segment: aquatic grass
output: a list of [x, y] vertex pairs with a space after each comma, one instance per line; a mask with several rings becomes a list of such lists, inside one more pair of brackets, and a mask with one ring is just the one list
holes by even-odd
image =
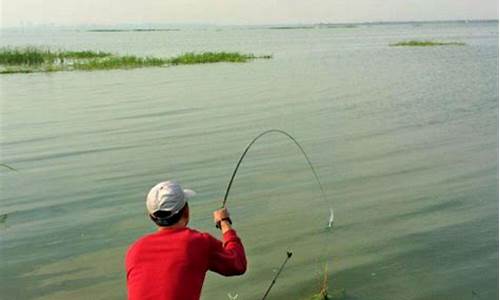
[[426, 41], [410, 40], [408, 41], [402, 41], [397, 43], [391, 44], [390, 45], [390, 46], [395, 47], [405, 46], [410, 47], [420, 47], [439, 46], [463, 46], [466, 44], [462, 42], [450, 42], [430, 41], [428, 40]]
[[196, 53], [192, 52], [190, 53], [186, 53], [170, 59], [169, 63], [173, 65], [186, 64], [202, 64], [206, 63], [229, 62], [246, 62], [253, 59], [260, 58], [272, 58], [269, 56], [265, 56], [257, 57], [252, 54], [242, 54], [235, 52], [210, 52]]
[[112, 56], [112, 53], [99, 51], [92, 51], [88, 50], [86, 51], [65, 51], [59, 52], [57, 53], [59, 58], [80, 59], [100, 58]]
[[168, 60], [160, 58], [148, 57], [144, 58], [133, 56], [115, 56], [102, 59], [93, 59], [81, 62], [77, 62], [73, 63], [73, 69], [78, 70], [84, 70], [88, 71], [93, 70], [121, 69], [137, 68], [142, 67], [163, 66], [168, 64]]
[[147, 57], [141, 57], [130, 55], [121, 56], [107, 52], [86, 50], [84, 51], [53, 51], [46, 49], [30, 47], [24, 48], [0, 48], [0, 74], [25, 73], [66, 71], [81, 70], [87, 71], [98, 70], [125, 69], [148, 67], [156, 67], [187, 64], [199, 64], [225, 62], [240, 63], [255, 59], [271, 59], [271, 55], [256, 56], [252, 54], [243, 54], [236, 52], [210, 52], [194, 53], [196, 52], [185, 53], [175, 57], [169, 58]]
[[26, 74], [30, 73], [34, 73], [37, 72], [36, 69], [25, 68], [19, 67], [7, 67], [3, 69], [0, 69], [0, 74], [9, 74], [22, 73]]
[[38, 65], [54, 59], [49, 51], [30, 47], [25, 48], [4, 48], [0, 49], [0, 64], [7, 65]]
[[246, 62], [251, 59], [262, 58], [271, 58], [271, 56], [267, 56], [257, 57], [252, 54], [245, 55], [234, 52], [212, 52], [196, 53], [186, 53], [169, 59], [152, 57], [122, 56], [116, 56], [103, 59], [94, 59], [81, 62], [77, 62], [73, 64], [74, 69], [79, 70], [96, 70], [113, 69], [128, 68], [151, 67], [157, 67], [171, 65], [180, 65], [199, 64], [223, 62]]
[[51, 50], [33, 47], [26, 47], [22, 48], [0, 48], [0, 65], [25, 65], [32, 66], [46, 64], [53, 64], [66, 59], [84, 59], [108, 57], [112, 55], [111, 53], [99, 51], [98, 52], [92, 51], [51, 51]]

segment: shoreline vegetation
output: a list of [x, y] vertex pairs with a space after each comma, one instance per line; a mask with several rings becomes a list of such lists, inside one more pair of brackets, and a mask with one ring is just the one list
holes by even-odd
[[271, 59], [273, 55], [267, 55], [257, 56], [253, 54], [244, 54], [236, 52], [208, 52], [196, 53], [194, 52], [186, 53], [170, 58], [148, 57], [140, 57], [132, 55], [119, 55], [107, 52], [86, 50], [84, 51], [74, 51], [52, 50], [33, 47], [27, 47], [23, 48], [0, 48], [0, 74], [24, 73], [47, 72], [70, 71], [88, 71], [99, 70], [128, 69], [150, 67], [164, 67], [182, 65], [213, 63], [223, 62], [242, 63], [257, 59]]
[[403, 41], [396, 43], [390, 44], [391, 47], [420, 47], [441, 46], [465, 46], [466, 44], [462, 42], [449, 42], [433, 41], [427, 40], [423, 41], [415, 40], [409, 40], [407, 41]]

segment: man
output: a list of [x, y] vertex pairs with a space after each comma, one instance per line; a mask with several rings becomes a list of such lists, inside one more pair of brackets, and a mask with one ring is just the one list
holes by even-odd
[[158, 230], [154, 233], [142, 237], [129, 247], [126, 257], [128, 300], [199, 300], [206, 271], [210, 270], [225, 276], [242, 275], [246, 270], [246, 259], [243, 245], [232, 226], [228, 211], [224, 209], [219, 209], [213, 213], [215, 223], [222, 233], [223, 243], [207, 233], [202, 233], [187, 227], [190, 217], [187, 199], [195, 194], [192, 190], [184, 189], [177, 183], [173, 181], [166, 181], [158, 184], [151, 189], [147, 196], [146, 203], [150, 218], [157, 224]]

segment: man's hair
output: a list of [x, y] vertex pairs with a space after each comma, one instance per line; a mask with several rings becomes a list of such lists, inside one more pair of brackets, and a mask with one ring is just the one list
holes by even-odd
[[152, 221], [156, 223], [159, 226], [170, 226], [176, 224], [182, 217], [188, 205], [187, 206], [187, 202], [184, 206], [178, 213], [174, 214], [168, 211], [157, 211], [154, 213], [149, 215]]

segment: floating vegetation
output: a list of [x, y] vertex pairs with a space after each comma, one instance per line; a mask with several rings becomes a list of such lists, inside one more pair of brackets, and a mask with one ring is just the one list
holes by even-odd
[[228, 62], [236, 62], [240, 63], [259, 58], [268, 59], [273, 57], [269, 55], [259, 56], [255, 56], [252, 54], [242, 54], [235, 52], [205, 52], [200, 54], [194, 53], [186, 53], [173, 58], [168, 61], [171, 65], [188, 64], [201, 64], [205, 63]]
[[110, 57], [113, 54], [99, 51], [98, 52], [90, 51], [58, 51], [54, 52], [49, 50], [41, 49], [33, 47], [27, 47], [25, 48], [0, 48], [0, 65], [30, 65], [53, 64], [59, 62], [64, 62], [65, 59], [84, 59]]
[[395, 47], [401, 46], [418, 47], [441, 46], [463, 46], [466, 44], [462, 42], [448, 42], [430, 41], [426, 41], [410, 40], [408, 41], [404, 41], [392, 44], [389, 45]]
[[79, 62], [75, 62], [72, 67], [76, 70], [84, 70], [88, 71], [93, 70], [121, 69], [125, 69], [145, 67], [163, 66], [169, 63], [169, 61], [165, 59], [150, 57], [145, 57], [145, 58], [133, 56], [113, 56], [105, 59], [93, 59], [85, 61]]
[[180, 31], [180, 29], [147, 29], [139, 28], [135, 28], [133, 29], [91, 29], [86, 31], [89, 32], [104, 32], [102, 33], [111, 32], [157, 32], [176, 31]]
[[83, 70], [87, 71], [96, 70], [125, 69], [147, 67], [156, 67], [187, 64], [198, 64], [224, 62], [245, 62], [255, 59], [269, 59], [273, 57], [269, 55], [257, 56], [250, 54], [243, 54], [236, 52], [219, 52], [187, 53], [171, 58], [145, 57], [141, 57], [130, 55], [123, 56], [101, 51], [55, 51], [31, 47], [24, 48], [0, 48], [0, 74], [45, 72]]

